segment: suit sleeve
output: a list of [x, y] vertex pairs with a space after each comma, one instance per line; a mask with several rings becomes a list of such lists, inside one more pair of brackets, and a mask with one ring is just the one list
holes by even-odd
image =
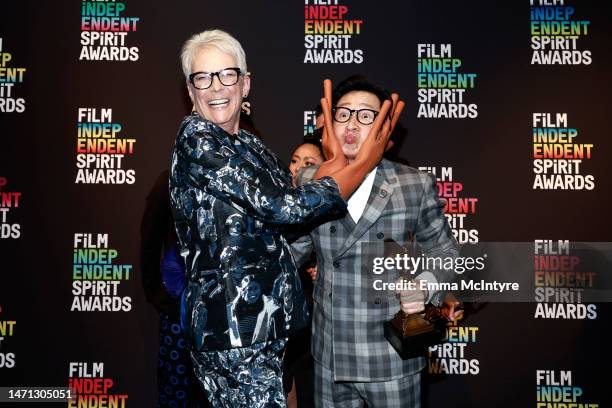
[[176, 166], [183, 166], [189, 183], [244, 212], [271, 224], [295, 224], [306, 223], [318, 218], [331, 215], [341, 216], [346, 213], [346, 204], [340, 195], [338, 187], [332, 178], [326, 177], [295, 188], [290, 187], [285, 181], [274, 176], [274, 169], [263, 169], [256, 158], [243, 154], [223, 143], [211, 130], [207, 123], [190, 118], [179, 134], [176, 147], [177, 159]]
[[[444, 204], [440, 199], [437, 191], [435, 177], [428, 173], [423, 176], [425, 178], [423, 192], [419, 208], [419, 213], [415, 233], [415, 239], [419, 244], [424, 254], [429, 257], [449, 257], [456, 258], [459, 253], [459, 246], [453, 235], [450, 227], [443, 212]], [[452, 282], [456, 277], [454, 271], [449, 269], [434, 269], [434, 270], [423, 273], [416, 278], [428, 280], [429, 275], [434, 277], [436, 282]], [[441, 292], [430, 293], [430, 301], [436, 305], [441, 305], [444, 297], [445, 293]]]

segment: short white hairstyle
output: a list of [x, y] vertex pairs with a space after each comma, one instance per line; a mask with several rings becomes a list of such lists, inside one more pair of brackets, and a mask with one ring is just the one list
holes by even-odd
[[217, 29], [211, 29], [194, 35], [184, 43], [181, 54], [181, 58], [183, 73], [187, 79], [191, 73], [191, 67], [194, 56], [198, 51], [204, 48], [214, 48], [233, 57], [237, 65], [241, 70], [242, 74], [247, 74], [246, 55], [240, 43], [232, 36], [227, 32]]

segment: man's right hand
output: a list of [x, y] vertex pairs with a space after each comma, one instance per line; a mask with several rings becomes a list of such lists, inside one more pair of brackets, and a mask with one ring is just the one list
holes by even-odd
[[[407, 289], [399, 290], [396, 292], [399, 299], [400, 305], [401, 310], [406, 314], [414, 314], [423, 312], [425, 308], [425, 303], [427, 299], [427, 295], [425, 291], [419, 289], [418, 281], [412, 281], [416, 283], [416, 285], [414, 285], [414, 289]], [[400, 277], [396, 283], [402, 282], [405, 278]]]

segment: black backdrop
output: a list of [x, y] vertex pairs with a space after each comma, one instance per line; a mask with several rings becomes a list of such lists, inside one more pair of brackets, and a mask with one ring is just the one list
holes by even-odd
[[[606, 215], [610, 205], [609, 178], [611, 95], [610, 17], [612, 8], [602, 1], [556, 2], [575, 10], [570, 20], [590, 22], [576, 41], [575, 49], [583, 55], [588, 50], [592, 63], [564, 64], [532, 64], [530, 2], [457, 2], [332, 0], [326, 3], [347, 7], [346, 20], [361, 20], [359, 34], [353, 34], [342, 57], [361, 49], [362, 62], [306, 63], [304, 3], [273, 1], [228, 2], [184, 1], [172, 6], [169, 2], [126, 0], [119, 16], [134, 18], [124, 38], [126, 48], [134, 47], [135, 62], [81, 59], [82, 5], [90, 2], [11, 1], [2, 3], [1, 52], [11, 57], [0, 69], [1, 132], [0, 173], [2, 220], [0, 302], [0, 385], [67, 385], [71, 363], [103, 363], [103, 376], [115, 382], [108, 394], [128, 394], [128, 406], [153, 406], [157, 341], [155, 312], [143, 299], [138, 265], [139, 223], [146, 195], [159, 173], [168, 167], [170, 150], [181, 118], [190, 108], [180, 67], [179, 49], [191, 34], [210, 28], [221, 28], [235, 35], [245, 48], [252, 77], [250, 112], [266, 143], [286, 160], [303, 135], [305, 111], [311, 110], [321, 96], [323, 77], [337, 81], [353, 73], [363, 73], [375, 82], [399, 92], [407, 104], [393, 155], [418, 167], [452, 168], [452, 178], [464, 186], [458, 197], [476, 199], [473, 210], [465, 216], [464, 229], [474, 231], [478, 241], [532, 241], [540, 239], [579, 241], [610, 241], [610, 223]], [[537, 403], [537, 385], [555, 385], [537, 380], [537, 370], [571, 371], [572, 386], [581, 387], [583, 394], [576, 402], [607, 406], [606, 375], [611, 360], [608, 349], [610, 306], [598, 303], [595, 319], [536, 318], [536, 304], [490, 304], [461, 324], [477, 333], [465, 347], [463, 358], [479, 368], [473, 373], [428, 374], [425, 403], [431, 406], [532, 406]], [[118, 250], [117, 264], [133, 265], [130, 276], [118, 284], [118, 297], [128, 297], [129, 311], [72, 311], [74, 234], [107, 234], [109, 247]], [[595, 176], [593, 189], [534, 188], [533, 113], [566, 113], [567, 127], [579, 130], [574, 143], [593, 144], [591, 157], [580, 164], [580, 174]], [[126, 153], [121, 167], [134, 170], [134, 183], [77, 183], [77, 124], [79, 108], [112, 109], [112, 122], [122, 125], [118, 138], [136, 139], [132, 153]], [[476, 118], [418, 117], [417, 44], [450, 44], [452, 57], [462, 60], [458, 73], [476, 73], [475, 86], [464, 91], [464, 104], [476, 104]], [[458, 356], [446, 358], [448, 365], [461, 364]]]

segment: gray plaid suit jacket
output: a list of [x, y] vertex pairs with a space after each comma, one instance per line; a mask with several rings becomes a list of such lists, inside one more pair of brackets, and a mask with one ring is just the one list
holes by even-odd
[[[392, 318], [399, 309], [399, 302], [393, 291], [378, 291], [372, 296], [372, 265], [363, 264], [362, 251], [364, 243], [391, 240], [403, 245], [414, 238], [426, 256], [458, 256], [458, 246], [443, 212], [443, 204], [438, 197], [434, 176], [416, 169], [383, 159], [377, 168], [375, 180], [364, 212], [356, 225], [348, 213], [344, 218], [318, 226], [307, 236], [301, 238], [292, 245], [292, 251], [298, 265], [303, 262], [314, 246], [318, 263], [318, 273], [314, 291], [313, 330], [312, 352], [316, 361], [333, 371], [335, 381], [367, 382], [392, 380], [416, 373], [424, 367], [424, 357], [403, 360], [384, 337], [383, 322]], [[438, 282], [452, 282], [454, 272], [439, 270], [432, 272]], [[299, 180], [304, 182], [313, 176], [317, 168], [306, 168]], [[441, 305], [442, 293], [430, 293], [430, 302]], [[387, 277], [384, 281], [394, 281], [394, 277]]]

